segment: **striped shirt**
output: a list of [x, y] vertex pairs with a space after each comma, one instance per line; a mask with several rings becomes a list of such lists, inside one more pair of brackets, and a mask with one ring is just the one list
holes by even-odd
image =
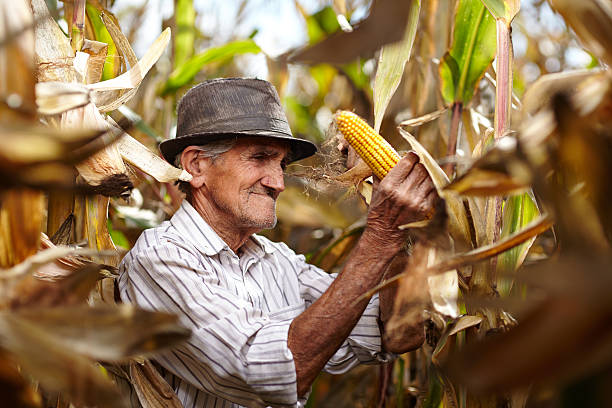
[[[253, 234], [236, 255], [186, 200], [174, 216], [159, 226], [145, 231], [121, 263], [118, 284], [122, 300], [150, 310], [168, 311], [177, 314], [184, 325], [192, 330], [192, 335], [187, 342], [156, 357], [154, 363], [162, 375], [173, 388], [185, 407], [231, 407], [300, 406], [305, 402], [297, 398], [296, 375], [292, 354], [287, 344], [290, 323], [328, 288], [335, 276], [307, 263], [302, 255], [297, 255], [283, 243], [275, 243]], [[382, 350], [378, 322], [378, 300], [375, 295], [367, 307], [357, 325], [325, 367], [325, 372], [342, 373], [359, 363], [386, 361], [388, 357]]]

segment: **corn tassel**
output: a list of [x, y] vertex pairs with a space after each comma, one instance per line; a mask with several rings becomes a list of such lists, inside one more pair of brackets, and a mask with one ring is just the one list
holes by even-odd
[[357, 152], [362, 159], [367, 163], [374, 173], [379, 179], [383, 179], [392, 167], [396, 165], [400, 158], [400, 156], [388, 142], [372, 128], [360, 117], [352, 112], [344, 111], [340, 111], [335, 114], [335, 119], [338, 129], [342, 134], [346, 140]]

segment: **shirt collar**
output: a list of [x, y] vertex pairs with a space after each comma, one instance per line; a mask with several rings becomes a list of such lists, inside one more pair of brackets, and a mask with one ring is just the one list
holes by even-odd
[[[193, 245], [205, 255], [212, 256], [217, 254], [224, 250], [232, 251], [226, 243], [202, 217], [187, 200], [183, 200], [182, 204], [170, 220], [181, 236], [185, 238], [191, 238]], [[270, 241], [263, 237], [253, 234], [250, 240], [244, 244], [250, 247], [253, 244], [265, 253], [271, 253], [276, 249]]]

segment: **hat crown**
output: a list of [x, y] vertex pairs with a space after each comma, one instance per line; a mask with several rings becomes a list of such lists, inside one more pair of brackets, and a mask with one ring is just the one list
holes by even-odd
[[310, 141], [293, 137], [278, 95], [273, 85], [264, 80], [241, 78], [223, 78], [205, 81], [189, 90], [178, 104], [177, 130], [176, 137], [161, 142], [159, 146], [162, 156], [170, 163], [175, 163], [176, 158], [187, 146], [204, 144], [229, 138], [248, 137], [257, 137], [290, 143], [290, 161], [297, 160], [310, 156], [316, 152], [316, 146]]
[[177, 138], [188, 135], [212, 133], [245, 133], [250, 132], [256, 134], [262, 131], [272, 131], [291, 136], [291, 131], [276, 91], [269, 82], [257, 79], [237, 78], [225, 78], [221, 79], [208, 80], [189, 90], [178, 104], [177, 133]]

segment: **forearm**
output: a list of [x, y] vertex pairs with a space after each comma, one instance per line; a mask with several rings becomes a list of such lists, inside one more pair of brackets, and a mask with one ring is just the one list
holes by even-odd
[[[395, 281], [383, 288], [379, 293], [379, 305], [380, 320], [382, 324], [381, 331], [383, 334], [382, 338], [384, 350], [400, 354], [416, 349], [421, 346], [425, 339], [423, 323], [421, 319], [414, 321], [408, 321], [403, 324], [390, 329], [387, 324], [393, 314], [396, 298], [398, 292], [399, 282]], [[409, 256], [405, 251], [401, 251], [393, 260], [384, 278], [386, 280], [407, 271], [409, 267]]]
[[366, 307], [368, 300], [364, 299], [356, 303], [360, 296], [380, 283], [385, 271], [400, 248], [398, 245], [385, 245], [370, 234], [368, 229], [366, 229], [343, 271], [334, 281], [326, 292], [305, 311], [292, 322], [288, 336], [288, 345], [293, 355], [297, 376], [298, 395], [302, 395], [307, 391], [317, 375], [351, 332]]

